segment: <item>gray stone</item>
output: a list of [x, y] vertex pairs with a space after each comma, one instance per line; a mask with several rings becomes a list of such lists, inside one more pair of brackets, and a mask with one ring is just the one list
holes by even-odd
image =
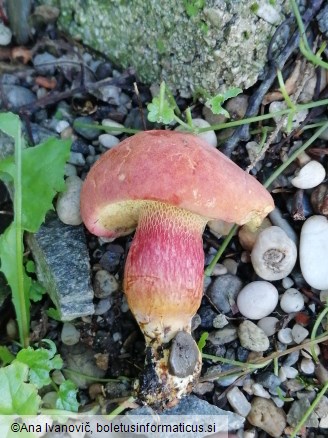
[[111, 274], [105, 270], [100, 270], [96, 272], [93, 285], [94, 285], [94, 292], [96, 297], [99, 298], [104, 298], [108, 297], [113, 293], [117, 291], [119, 287], [119, 284], [114, 275]]
[[[302, 398], [302, 399], [294, 401], [291, 406], [288, 412], [287, 417], [287, 421], [290, 426], [296, 427], [299, 422], [302, 418], [307, 410], [310, 406], [310, 401], [306, 398]], [[318, 415], [313, 411], [304, 425], [306, 427], [313, 427], [317, 428], [319, 426]]]
[[2, 87], [2, 105], [5, 100], [10, 109], [18, 109], [23, 106], [35, 102], [36, 98], [35, 94], [27, 88], [21, 86], [15, 85], [9, 85], [3, 84]]
[[71, 226], [65, 225], [55, 216], [52, 214], [40, 228], [37, 233], [28, 235], [28, 244], [32, 252], [36, 265], [37, 274], [39, 281], [43, 284], [60, 313], [62, 321], [68, 321], [81, 316], [89, 315], [94, 313], [93, 298], [93, 291], [91, 286], [89, 272], [90, 268], [88, 251], [82, 226]]
[[266, 62], [267, 46], [277, 26], [283, 19], [289, 8], [287, 0], [275, 0], [270, 16], [280, 17], [278, 21], [270, 23], [256, 12], [253, 0], [238, 1], [218, 0], [208, 0], [204, 2], [165, 2], [136, 0], [132, 2], [110, 2], [103, 0], [52, 0], [51, 3], [59, 6], [61, 11], [60, 26], [74, 37], [82, 39], [84, 43], [108, 55], [114, 63], [125, 68], [131, 66], [135, 69], [141, 81], [149, 83], [165, 80], [172, 91], [178, 90], [184, 98], [191, 95], [197, 90], [207, 90], [210, 94], [214, 94], [233, 85], [246, 89], [255, 83]]
[[273, 401], [268, 399], [259, 397], [255, 397], [252, 401], [251, 406], [251, 411], [246, 419], [254, 426], [256, 426], [268, 433], [271, 437], [280, 438], [283, 434], [286, 424], [286, 416], [283, 410], [275, 405]]
[[236, 276], [231, 274], [228, 274], [217, 277], [209, 287], [207, 293], [207, 295], [216, 308], [223, 313], [227, 313], [231, 311], [231, 304], [235, 303], [237, 296], [243, 286], [242, 281]]
[[67, 322], [63, 324], [63, 326], [61, 334], [61, 341], [66, 345], [74, 345], [78, 343], [80, 337], [80, 333], [73, 324]]
[[36, 70], [39, 74], [46, 75], [52, 75], [55, 73], [57, 58], [51, 54], [47, 52], [42, 52], [44, 53], [37, 54], [33, 59], [33, 64]]
[[[228, 430], [235, 430], [239, 429], [243, 426], [245, 419], [240, 415], [221, 409], [216, 406], [211, 404], [204, 400], [202, 400], [195, 396], [191, 395], [182, 398], [179, 404], [172, 408], [167, 409], [157, 414], [162, 415], [177, 415], [181, 416], [188, 415], [188, 421], [192, 417], [193, 424], [204, 424], [205, 418], [204, 416], [211, 416], [212, 422], [215, 421], [216, 427], [216, 432], [221, 432], [226, 431], [226, 421], [220, 421], [218, 416], [223, 416], [227, 417], [228, 423]], [[130, 418], [135, 415], [139, 416], [144, 415], [153, 415], [156, 413], [149, 407], [144, 406], [128, 412], [127, 414]], [[200, 438], [206, 436], [207, 432], [193, 432], [192, 436]], [[179, 438], [185, 438], [190, 437], [190, 432], [179, 432]], [[165, 437], [172, 437], [176, 436], [176, 433], [168, 434], [170, 433], [165, 433]], [[145, 435], [149, 437], [154, 435]]]
[[243, 417], [247, 417], [251, 409], [251, 405], [248, 401], [247, 399], [240, 389], [236, 387], [231, 388], [227, 393], [227, 398], [230, 404], [234, 411]]
[[263, 331], [263, 330], [258, 327], [250, 321], [246, 320], [239, 325], [238, 330], [238, 335], [240, 342], [243, 347], [256, 352], [266, 351], [269, 347], [270, 343], [268, 338]]
[[99, 129], [88, 126], [83, 126], [83, 124], [87, 125], [94, 124], [94, 122], [92, 118], [87, 116], [81, 116], [83, 117], [78, 117], [75, 119], [74, 126], [75, 131], [83, 137], [88, 140], [94, 140], [98, 137], [101, 132]]
[[275, 393], [276, 389], [281, 383], [281, 382], [280, 378], [273, 373], [269, 371], [265, 371], [267, 372], [260, 373], [256, 378], [256, 382], [260, 384], [265, 388], [269, 389], [269, 391]]
[[208, 340], [214, 345], [223, 345], [227, 343], [231, 342], [237, 339], [237, 329], [233, 326], [228, 325], [230, 326], [226, 326], [222, 329], [216, 330], [210, 333]]
[[170, 351], [169, 360], [168, 364], [169, 366], [170, 373], [178, 377], [186, 377], [193, 374], [195, 367], [198, 362], [200, 353], [196, 343], [190, 334], [186, 332], [181, 331], [174, 337]]

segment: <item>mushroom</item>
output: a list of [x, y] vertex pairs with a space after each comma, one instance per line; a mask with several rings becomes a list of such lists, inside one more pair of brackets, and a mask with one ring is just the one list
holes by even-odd
[[206, 224], [211, 219], [219, 219], [229, 222], [259, 224], [274, 206], [271, 196], [256, 179], [245, 172], [225, 156], [200, 138], [192, 134], [160, 130], [142, 132], [128, 138], [104, 154], [91, 169], [83, 185], [81, 193], [81, 215], [86, 226], [90, 232], [99, 236], [114, 238], [131, 233], [136, 227], [136, 232], [126, 260], [123, 286], [129, 306], [145, 336], [146, 346], [146, 371], [140, 381], [139, 394], [147, 403], [163, 407], [174, 403], [183, 395], [191, 390], [193, 381], [198, 377], [201, 367], [201, 358], [198, 351], [192, 374], [174, 376], [170, 362], [170, 346], [174, 338], [182, 331], [191, 336], [191, 320], [199, 307], [203, 292], [203, 279], [204, 257], [202, 241], [202, 234]]

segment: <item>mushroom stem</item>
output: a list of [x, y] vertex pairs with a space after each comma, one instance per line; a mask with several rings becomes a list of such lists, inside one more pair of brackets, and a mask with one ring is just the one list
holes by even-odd
[[[125, 267], [124, 288], [128, 303], [145, 337], [148, 354], [148, 373], [151, 361], [158, 380], [157, 397], [173, 400], [183, 393], [195, 377], [194, 373], [186, 378], [176, 378], [170, 374], [168, 363], [170, 342], [180, 331], [191, 333], [191, 321], [193, 316], [199, 308], [203, 292], [203, 282], [204, 254], [202, 240], [202, 233], [208, 219], [180, 208], [154, 201], [143, 202], [141, 209], [137, 230], [128, 255]], [[197, 376], [200, 370], [200, 355], [194, 369]], [[151, 394], [148, 393], [147, 402], [154, 404]]]

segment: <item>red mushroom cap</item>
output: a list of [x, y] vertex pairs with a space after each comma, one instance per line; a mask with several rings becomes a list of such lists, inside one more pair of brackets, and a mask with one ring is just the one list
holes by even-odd
[[273, 199], [264, 187], [252, 176], [245, 172], [224, 155], [200, 138], [192, 134], [160, 130], [142, 132], [128, 138], [104, 154], [91, 169], [84, 183], [81, 194], [81, 215], [86, 226], [92, 233], [101, 236], [116, 237], [132, 231], [137, 226], [139, 211], [144, 201], [160, 201], [187, 210], [209, 219], [219, 219], [232, 223], [243, 224], [253, 220], [260, 222], [274, 207]]

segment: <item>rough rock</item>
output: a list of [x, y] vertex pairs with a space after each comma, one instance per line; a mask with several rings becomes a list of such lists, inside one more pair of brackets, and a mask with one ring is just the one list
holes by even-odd
[[74, 226], [64, 225], [56, 216], [51, 215], [47, 220], [40, 228], [37, 233], [28, 235], [28, 244], [32, 252], [36, 265], [36, 270], [39, 281], [43, 284], [60, 313], [62, 321], [68, 321], [81, 316], [89, 315], [94, 313], [93, 298], [93, 292], [90, 281], [89, 271], [90, 267], [89, 262], [89, 256], [84, 233], [82, 226]]
[[243, 347], [256, 352], [266, 351], [269, 347], [270, 343], [268, 338], [265, 334], [263, 330], [258, 327], [250, 321], [246, 320], [239, 325], [238, 330], [238, 335], [240, 342]]
[[[310, 402], [307, 398], [303, 398], [299, 400], [295, 400], [292, 404], [290, 408], [287, 417], [287, 423], [293, 427], [296, 427], [299, 422], [307, 410], [310, 406]], [[314, 412], [312, 412], [305, 424], [306, 427], [313, 427], [317, 428], [319, 424], [318, 415]]]
[[251, 406], [251, 410], [247, 418], [248, 421], [254, 426], [258, 427], [263, 430], [272, 437], [278, 438], [283, 435], [283, 431], [286, 425], [286, 417], [284, 411], [276, 406], [273, 401], [268, 399], [259, 397], [255, 397], [252, 401]]
[[[132, 66], [136, 71], [140, 80], [148, 83], [165, 80], [172, 91], [178, 90], [185, 98], [197, 91], [207, 90], [212, 95], [233, 85], [246, 89], [255, 83], [265, 64], [268, 44], [277, 26], [282, 20], [289, 7], [287, 0], [276, 0], [271, 7], [270, 19], [257, 8], [253, 0], [237, 1], [219, 0], [208, 0], [204, 2], [165, 2], [136, 0], [132, 2], [109, 2], [105, 0], [52, 0], [51, 3], [59, 7], [61, 12], [60, 25], [74, 37], [79, 37], [86, 44], [108, 55], [114, 63], [125, 68]], [[47, 0], [39, 0], [41, 4]]]
[[191, 375], [194, 371], [197, 363], [199, 359], [199, 350], [194, 340], [190, 334], [182, 331], [177, 333], [172, 342], [172, 346], [170, 351], [169, 360], [169, 365], [170, 373], [176, 376], [181, 377], [185, 377]]
[[231, 307], [235, 302], [238, 294], [242, 288], [243, 284], [241, 280], [236, 276], [231, 274], [228, 274], [217, 277], [209, 287], [207, 293], [207, 295], [216, 308], [223, 313], [227, 313], [231, 311]]
[[251, 404], [250, 404], [245, 396], [239, 388], [235, 387], [234, 387], [227, 392], [227, 398], [234, 411], [243, 417], [246, 417], [249, 413], [251, 409]]

